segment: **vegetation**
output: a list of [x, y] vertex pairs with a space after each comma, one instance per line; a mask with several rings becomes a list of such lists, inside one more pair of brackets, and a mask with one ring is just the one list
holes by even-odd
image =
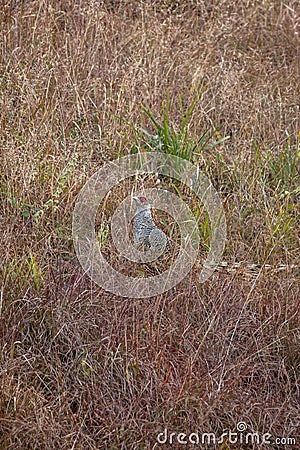
[[[298, 1], [216, 0], [96, 2], [24, 0], [4, 3], [0, 23], [0, 224], [1, 230], [0, 289], [0, 447], [4, 449], [154, 449], [157, 434], [167, 428], [170, 433], [214, 433], [219, 437], [228, 429], [235, 433], [238, 422], [246, 422], [248, 431], [272, 434], [272, 445], [260, 445], [256, 448], [283, 449], [276, 437], [298, 438], [300, 365], [299, 200], [300, 186], [299, 59], [300, 31]], [[209, 177], [222, 198], [227, 220], [228, 236], [224, 259], [230, 263], [242, 263], [238, 269], [219, 270], [205, 284], [199, 284], [197, 266], [174, 290], [148, 299], [119, 298], [101, 289], [85, 275], [75, 255], [72, 238], [72, 214], [78, 192], [96, 170], [116, 157], [154, 149], [174, 154], [196, 163]], [[115, 209], [127, 194], [157, 182], [181, 196], [192, 207], [207, 245], [209, 222], [193, 197], [167, 180], [148, 177], [123, 181], [104, 201], [97, 226], [99, 244], [114, 267], [128, 273], [129, 267], [108, 250], [111, 244], [108, 224]], [[240, 447], [227, 441], [201, 447], [218, 449], [255, 448], [251, 444]], [[246, 267], [254, 262], [260, 266], [251, 275]], [[295, 450], [300, 446], [296, 440], [286, 447]]]

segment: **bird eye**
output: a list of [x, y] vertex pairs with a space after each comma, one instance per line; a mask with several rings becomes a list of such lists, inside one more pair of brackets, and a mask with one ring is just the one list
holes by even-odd
[[144, 197], [139, 197], [140, 202], [142, 203], [146, 203], [147, 201], [148, 200]]

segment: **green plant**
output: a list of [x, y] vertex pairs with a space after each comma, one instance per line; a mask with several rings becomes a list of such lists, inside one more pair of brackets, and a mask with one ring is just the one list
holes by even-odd
[[219, 127], [215, 128], [211, 126], [207, 127], [200, 137], [191, 136], [190, 131], [190, 126], [195, 108], [202, 94], [202, 90], [195, 95], [192, 101], [188, 107], [184, 110], [183, 101], [179, 96], [179, 105], [181, 118], [181, 122], [178, 132], [175, 128], [170, 119], [170, 95], [168, 91], [166, 99], [162, 104], [162, 108], [161, 121], [155, 117], [151, 110], [142, 103], [142, 109], [149, 118], [157, 133], [156, 136], [150, 133], [142, 127], [136, 126], [136, 131], [142, 139], [145, 146], [148, 151], [159, 151], [174, 155], [197, 163], [198, 155], [211, 149], [229, 139], [229, 136], [221, 137], [219, 133]]
[[299, 192], [300, 174], [299, 169], [300, 147], [300, 135], [298, 135], [294, 147], [291, 143], [291, 139], [289, 136], [284, 145], [279, 148], [279, 151], [275, 151], [265, 143], [262, 145], [257, 142], [252, 142], [252, 145], [255, 151], [255, 156], [253, 176], [253, 181], [259, 181], [262, 186], [272, 190], [274, 197], [280, 197], [297, 194]]
[[1, 270], [1, 275], [3, 278], [3, 287], [11, 285], [15, 286], [17, 289], [21, 290], [28, 286], [31, 284], [33, 284], [38, 292], [41, 289], [43, 282], [44, 277], [43, 272], [35, 255], [31, 250], [28, 255], [23, 254], [21, 262], [19, 256], [14, 250], [14, 254], [9, 258], [8, 257], [4, 266], [3, 270]]
[[97, 237], [100, 248], [104, 248], [109, 232], [109, 226], [103, 222], [101, 222], [100, 227], [97, 233]]
[[58, 185], [55, 191], [52, 195], [50, 199], [46, 201], [42, 207], [35, 213], [33, 217], [35, 222], [38, 223], [41, 217], [49, 208], [53, 208], [54, 212], [58, 207], [61, 196], [66, 190], [66, 184], [68, 180], [71, 176], [74, 171], [77, 160], [77, 156], [75, 155], [72, 160], [63, 171], [60, 176], [58, 180]]

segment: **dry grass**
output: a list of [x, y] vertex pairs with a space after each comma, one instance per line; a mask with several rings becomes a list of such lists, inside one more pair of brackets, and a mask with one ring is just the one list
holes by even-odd
[[[108, 160], [130, 153], [137, 141], [134, 123], [154, 132], [140, 105], [142, 101], [160, 118], [162, 102], [170, 92], [170, 120], [176, 131], [180, 124], [179, 95], [187, 107], [197, 92], [204, 91], [192, 117], [189, 132], [194, 138], [209, 126], [221, 127], [218, 135], [232, 138], [195, 158], [220, 192], [225, 205], [229, 232], [225, 260], [276, 264], [299, 265], [299, 83], [300, 10], [297, 0], [241, 1], [190, 0], [186, 2], [129, 0], [125, 2], [17, 1], [3, 2], [1, 20], [0, 71], [1, 168], [0, 179], [1, 270], [0, 335], [1, 339], [0, 446], [4, 449], [154, 449], [157, 434], [165, 429], [178, 433], [235, 431], [238, 422], [246, 421], [249, 430], [287, 438], [299, 435], [299, 380], [300, 376], [299, 331], [300, 288], [298, 271], [288, 269], [279, 273], [261, 271], [249, 279], [241, 272], [218, 272], [205, 284], [199, 286], [196, 269], [171, 292], [145, 300], [118, 298], [98, 288], [84, 274], [74, 255], [71, 231], [72, 213], [77, 193], [89, 177]], [[283, 444], [237, 446], [229, 442], [201, 448], [231, 449], [238, 448], [283, 449]], [[120, 190], [112, 197], [107, 216], [125, 193]], [[299, 449], [299, 441], [285, 448]], [[183, 448], [178, 442], [171, 448]]]

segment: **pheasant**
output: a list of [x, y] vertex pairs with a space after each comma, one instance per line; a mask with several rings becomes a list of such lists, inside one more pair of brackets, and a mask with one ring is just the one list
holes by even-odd
[[171, 249], [171, 241], [163, 231], [159, 228], [158, 228], [153, 220], [151, 212], [151, 205], [147, 198], [143, 196], [133, 197], [136, 203], [137, 208], [133, 223], [133, 230], [134, 244], [137, 249], [142, 252], [146, 252], [151, 249], [155, 255], [156, 252], [159, 256], [163, 253], [169, 254]]

